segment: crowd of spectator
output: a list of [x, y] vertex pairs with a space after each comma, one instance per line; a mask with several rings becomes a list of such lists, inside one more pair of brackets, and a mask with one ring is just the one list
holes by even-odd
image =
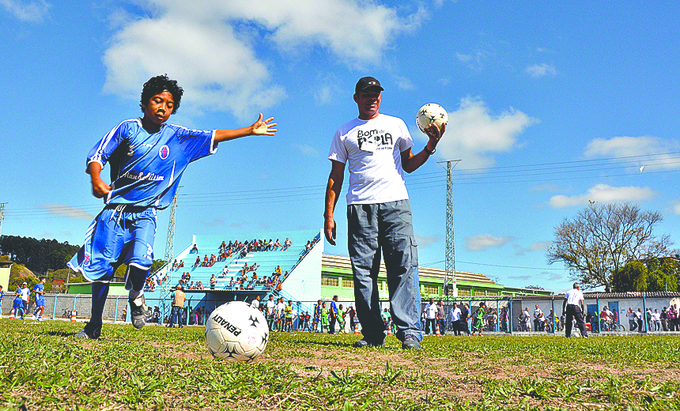
[[358, 318], [353, 306], [346, 307], [338, 303], [336, 295], [331, 301], [327, 302], [320, 300], [313, 306], [312, 312], [299, 310], [299, 305], [292, 300], [286, 300], [282, 297], [275, 299], [270, 295], [269, 300], [264, 304], [259, 304], [259, 296], [257, 306], [261, 309], [267, 319], [270, 330], [278, 332], [289, 332], [298, 331], [336, 334], [334, 333], [352, 332], [358, 324]]
[[[629, 331], [647, 332], [657, 332], [680, 331], [680, 313], [676, 303], [668, 307], [663, 307], [660, 312], [658, 308], [652, 309], [650, 306], [644, 313], [640, 307], [636, 310], [629, 308], [626, 313], [629, 327]], [[614, 324], [619, 322], [617, 310], [611, 311], [605, 306], [600, 315], [600, 325], [603, 329], [607, 329], [608, 325], [614, 323]], [[597, 325], [592, 323], [598, 321], [596, 316], [595, 321], [591, 320], [591, 327], [596, 327]], [[645, 328], [645, 321], [646, 323], [646, 331]]]

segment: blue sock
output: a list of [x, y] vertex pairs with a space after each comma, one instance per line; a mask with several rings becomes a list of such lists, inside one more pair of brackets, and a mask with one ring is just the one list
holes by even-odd
[[92, 285], [92, 314], [90, 322], [91, 326], [101, 327], [103, 320], [103, 312], [109, 290], [109, 283], [95, 282]]

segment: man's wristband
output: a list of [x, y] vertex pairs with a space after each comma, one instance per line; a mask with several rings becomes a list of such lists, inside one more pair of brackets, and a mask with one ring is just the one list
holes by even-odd
[[426, 145], [423, 150], [430, 156], [434, 154], [436, 152], [436, 148], [430, 151], [427, 146], [428, 145]]

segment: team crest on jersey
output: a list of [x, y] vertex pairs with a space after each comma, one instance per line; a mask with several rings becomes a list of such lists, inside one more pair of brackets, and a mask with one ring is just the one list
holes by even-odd
[[159, 153], [159, 157], [163, 160], [167, 159], [169, 155], [169, 147], [166, 145], [164, 145], [160, 148]]

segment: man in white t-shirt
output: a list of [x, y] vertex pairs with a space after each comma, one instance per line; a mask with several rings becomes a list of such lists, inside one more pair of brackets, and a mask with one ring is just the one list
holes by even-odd
[[437, 307], [435, 303], [433, 298], [430, 298], [430, 302], [425, 306], [424, 311], [426, 323], [425, 326], [425, 334], [430, 334], [435, 335], [435, 323], [437, 315]]
[[458, 308], [457, 303], [453, 303], [453, 307], [450, 312], [450, 313], [452, 324], [454, 335], [459, 336], [461, 335], [461, 310]]
[[30, 290], [28, 286], [27, 282], [23, 282], [21, 288], [17, 290], [21, 295], [21, 297], [24, 309], [24, 312], [28, 313], [28, 306], [30, 294]]
[[283, 327], [285, 318], [284, 317], [285, 305], [284, 298], [280, 297], [277, 303], [276, 308], [277, 330], [279, 331], [283, 331]]
[[357, 82], [353, 98], [358, 108], [359, 116], [339, 128], [334, 135], [328, 157], [332, 164], [326, 191], [324, 219], [324, 233], [329, 244], [335, 245], [336, 225], [333, 214], [342, 187], [346, 166], [349, 171], [349, 187], [347, 195], [348, 244], [354, 277], [354, 289], [357, 315], [362, 325], [363, 338], [355, 343], [356, 347], [379, 346], [384, 345], [385, 327], [381, 314], [377, 282], [382, 254], [386, 268], [393, 322], [398, 327], [397, 338], [401, 340], [403, 349], [421, 349], [420, 299], [417, 252], [408, 195], [404, 180], [404, 171], [410, 173], [419, 168], [433, 154], [445, 128], [439, 129], [434, 123], [427, 131], [429, 141], [422, 151], [414, 155], [412, 151], [413, 141], [403, 120], [379, 113], [383, 88], [374, 77], [364, 77]]
[[543, 311], [540, 308], [538, 304], [537, 305], [536, 303], [535, 308], [533, 315], [534, 321], [534, 331], [543, 331], [543, 327], [544, 315]]
[[565, 293], [565, 299], [563, 303], [563, 312], [565, 312], [565, 306], [566, 308], [566, 314], [565, 335], [568, 339], [571, 335], [572, 326], [574, 319], [583, 337], [588, 337], [587, 332], [583, 318], [583, 313], [585, 310], [584, 301], [584, 297], [580, 289], [580, 284], [577, 282], [573, 284], [573, 288]]
[[270, 330], [273, 330], [273, 325], [275, 317], [275, 312], [276, 304], [273, 300], [273, 296], [271, 295], [270, 295], [268, 300], [266, 303], [266, 309], [267, 319], [269, 326]]

